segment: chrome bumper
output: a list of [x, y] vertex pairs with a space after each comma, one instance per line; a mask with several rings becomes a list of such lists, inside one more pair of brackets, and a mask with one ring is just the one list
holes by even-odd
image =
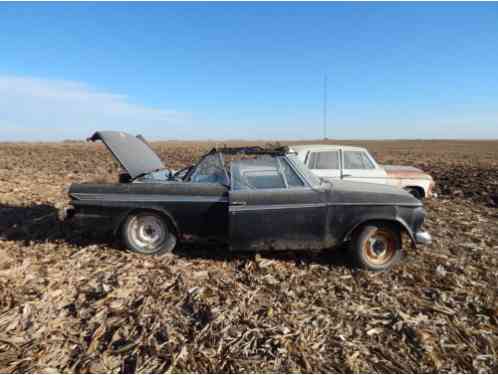
[[417, 244], [421, 244], [428, 245], [432, 243], [432, 238], [430, 234], [428, 232], [424, 231], [420, 231], [416, 233], [415, 234], [415, 239]]

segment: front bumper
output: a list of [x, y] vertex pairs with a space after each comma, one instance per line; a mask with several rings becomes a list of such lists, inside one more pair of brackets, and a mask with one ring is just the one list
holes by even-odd
[[430, 234], [428, 232], [424, 231], [419, 231], [415, 233], [415, 239], [417, 244], [419, 244], [428, 245], [432, 243], [432, 238]]
[[438, 195], [435, 191], [435, 187], [436, 185], [433, 179], [432, 181], [432, 178], [427, 192], [427, 198], [437, 198], [438, 196]]

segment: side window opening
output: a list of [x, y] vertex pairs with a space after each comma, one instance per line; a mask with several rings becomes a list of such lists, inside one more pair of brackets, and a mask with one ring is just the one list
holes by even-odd
[[233, 190], [269, 189], [303, 188], [306, 185], [284, 158], [272, 158], [264, 160], [259, 159], [251, 160], [244, 160], [232, 163], [232, 172], [231, 177]]
[[255, 172], [247, 172], [243, 174], [248, 183], [251, 188], [258, 189], [281, 189], [285, 188], [285, 183], [283, 178], [281, 174], [276, 171], [259, 171]]
[[225, 169], [223, 159], [220, 153], [210, 155], [206, 156], [199, 164], [194, 171], [190, 177], [190, 182], [207, 183], [219, 183], [225, 185], [229, 185], [229, 181], [227, 173]]
[[283, 158], [282, 158], [280, 159], [279, 159], [281, 170], [284, 176], [287, 183], [287, 187], [292, 188], [300, 187], [304, 187], [304, 183], [301, 179], [292, 168], [289, 164], [288, 161]]
[[367, 152], [362, 152], [362, 156], [364, 161], [365, 166], [366, 164], [366, 169], [375, 169], [375, 166], [372, 161]]
[[365, 154], [364, 152], [360, 151], [344, 151], [344, 169], [374, 169], [374, 166], [370, 160]]
[[319, 152], [312, 152], [310, 155], [308, 165], [310, 169], [315, 169], [319, 170], [326, 169], [339, 169], [339, 151], [321, 151]]

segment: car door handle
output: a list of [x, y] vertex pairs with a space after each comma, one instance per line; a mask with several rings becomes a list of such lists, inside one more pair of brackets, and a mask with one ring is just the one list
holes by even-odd
[[234, 206], [242, 206], [247, 204], [247, 202], [243, 201], [235, 201], [231, 202], [231, 205]]

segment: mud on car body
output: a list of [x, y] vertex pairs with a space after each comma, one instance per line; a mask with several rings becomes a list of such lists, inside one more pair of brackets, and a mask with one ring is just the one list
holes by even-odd
[[[129, 250], [144, 254], [160, 254], [172, 251], [185, 238], [214, 238], [227, 244], [230, 251], [318, 250], [332, 248], [347, 242], [357, 265], [370, 270], [384, 270], [396, 263], [401, 256], [402, 234], [407, 235], [413, 245], [431, 243], [430, 235], [422, 229], [425, 213], [421, 202], [400, 188], [383, 185], [338, 180], [332, 182], [317, 178], [288, 148], [270, 149], [251, 147], [214, 149], [202, 157], [197, 164], [174, 173], [166, 168], [161, 160], [144, 139], [121, 132], [96, 132], [89, 140], [101, 140], [127, 173], [120, 176], [120, 183], [106, 184], [72, 184], [69, 191], [72, 206], [67, 216], [72, 219], [103, 219], [109, 222]], [[245, 155], [241, 160], [233, 160], [228, 168], [223, 157], [227, 155]]]

